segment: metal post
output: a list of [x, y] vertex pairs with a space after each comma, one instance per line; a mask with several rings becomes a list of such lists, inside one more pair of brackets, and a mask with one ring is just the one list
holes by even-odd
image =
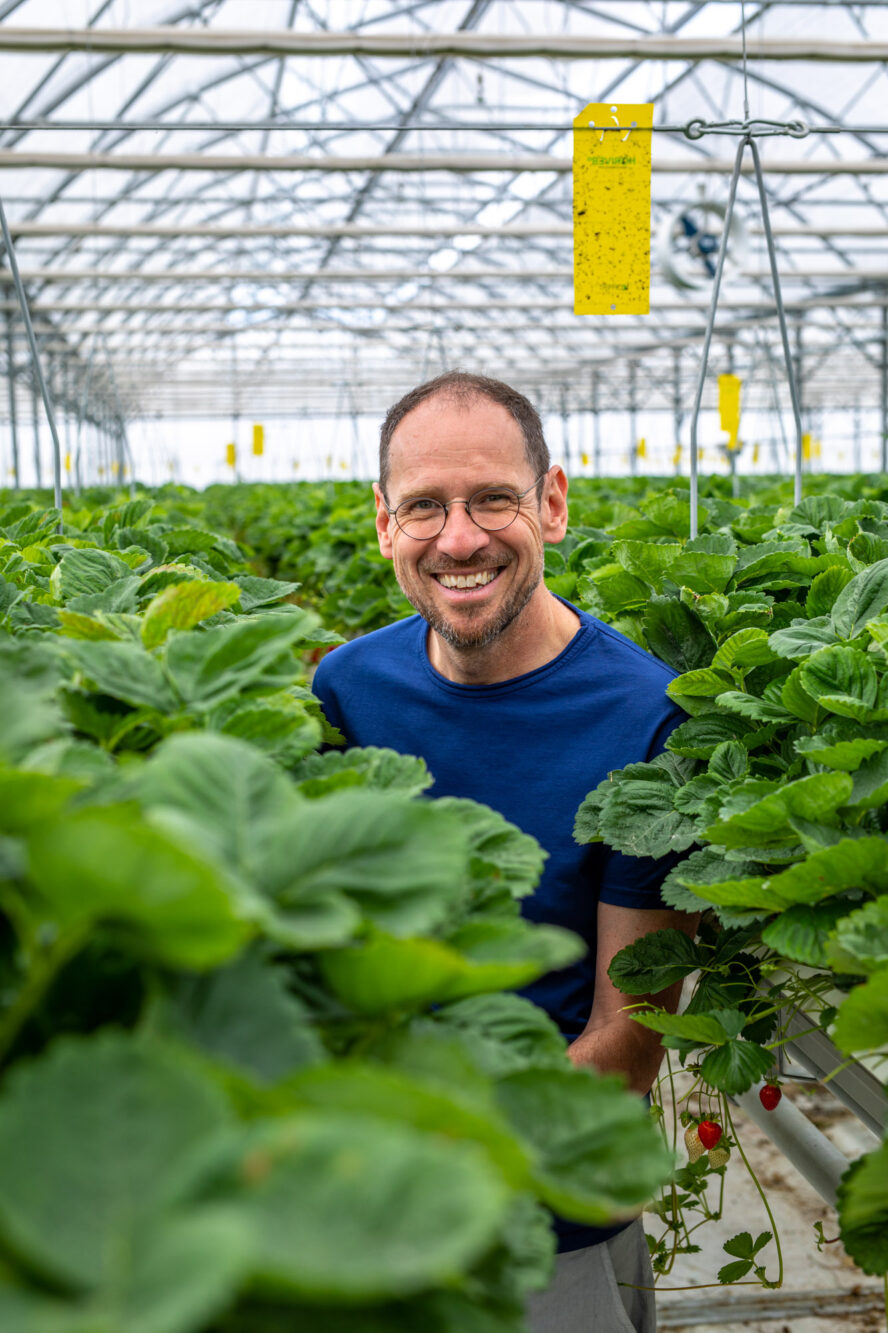
[[596, 477], [601, 477], [601, 438], [599, 392], [599, 377], [597, 371], [592, 371], [591, 378], [591, 406], [593, 421], [593, 472]]
[[34, 441], [34, 452], [35, 484], [37, 489], [42, 489], [42, 476], [40, 442], [40, 425], [38, 387], [35, 380], [32, 384], [32, 406]]
[[566, 394], [564, 390], [561, 391], [561, 415], [563, 448], [566, 473], [570, 476], [572, 470], [571, 465], [569, 431], [568, 414]]
[[[60, 510], [62, 505], [60, 449], [52, 401], [45, 383], [39, 357], [36, 339], [12, 241], [2, 201], [0, 201], [0, 227], [7, 252], [10, 270], [18, 299], [32, 357], [33, 374], [41, 392], [52, 438], [54, 455], [54, 498], [56, 508]], [[62, 527], [60, 522], [59, 529], [61, 533]]]
[[15, 489], [20, 489], [20, 473], [18, 439], [18, 429], [14, 366], [14, 356], [12, 330], [12, 314], [7, 312], [6, 326], [8, 385], [12, 456], [14, 481]]
[[676, 460], [675, 465], [675, 472], [677, 476], [681, 474], [680, 440], [683, 417], [681, 386], [681, 348], [674, 349], [673, 406], [675, 449]]
[[630, 442], [629, 459], [631, 476], [635, 476], [637, 472], [637, 410], [636, 389], [637, 361], [633, 358], [629, 363], [628, 371], [629, 377], [629, 426]]
[[884, 305], [881, 309], [881, 362], [880, 366], [881, 376], [881, 393], [880, 397], [881, 413], [881, 436], [879, 454], [879, 466], [882, 472], [888, 472], [888, 305]]

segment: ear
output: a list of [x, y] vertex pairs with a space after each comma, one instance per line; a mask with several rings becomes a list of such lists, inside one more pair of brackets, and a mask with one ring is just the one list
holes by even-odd
[[374, 482], [373, 489], [376, 505], [376, 528], [380, 552], [386, 559], [392, 559], [392, 531], [394, 521], [388, 511], [384, 497], [378, 484]]
[[563, 469], [558, 465], [554, 465], [548, 472], [545, 480], [541, 505], [541, 533], [544, 543], [556, 544], [562, 541], [566, 533], [568, 521], [567, 495], [568, 487], [568, 479]]

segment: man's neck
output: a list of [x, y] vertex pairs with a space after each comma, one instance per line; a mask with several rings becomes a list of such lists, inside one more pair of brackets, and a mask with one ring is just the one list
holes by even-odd
[[578, 632], [579, 621], [574, 611], [543, 588], [538, 601], [534, 598], [512, 624], [490, 644], [476, 648], [460, 648], [449, 643], [433, 630], [428, 633], [428, 655], [432, 666], [446, 678], [457, 683], [476, 685], [494, 684], [521, 676], [544, 665], [559, 655]]

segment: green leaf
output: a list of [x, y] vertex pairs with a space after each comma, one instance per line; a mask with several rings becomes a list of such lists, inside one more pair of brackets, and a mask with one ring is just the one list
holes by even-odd
[[58, 619], [64, 635], [73, 638], [94, 641], [116, 641], [120, 637], [108, 624], [103, 621], [81, 613], [66, 609], [58, 612]]
[[777, 722], [792, 722], [792, 715], [788, 709], [781, 704], [768, 699], [738, 691], [726, 691], [716, 696], [715, 702], [720, 709], [725, 709], [740, 716], [754, 721]]
[[838, 967], [840, 957], [844, 966], [839, 970], [856, 971], [871, 973], [888, 967], [888, 896], [883, 895], [859, 909], [848, 914], [847, 905], [841, 919], [837, 919], [834, 938], [835, 944], [832, 961]]
[[727, 672], [708, 667], [686, 672], [671, 681], [667, 687], [667, 694], [679, 702], [685, 698], [714, 698], [725, 691], [732, 683], [731, 675]]
[[73, 549], [66, 552], [54, 571], [50, 583], [56, 601], [67, 602], [80, 595], [100, 593], [119, 580], [128, 578], [131, 574], [130, 565], [111, 552], [97, 549]]
[[514, 1190], [528, 1189], [530, 1161], [526, 1148], [515, 1135], [494, 1103], [489, 1084], [485, 1084], [483, 1097], [477, 1097], [475, 1088], [466, 1089], [458, 1083], [445, 1084], [443, 1080], [424, 1078], [415, 1071], [351, 1061], [340, 1061], [300, 1073], [287, 1083], [287, 1093], [302, 1106], [318, 1111], [354, 1112], [405, 1125], [450, 1140], [471, 1141], [484, 1149], [491, 1163]]
[[874, 666], [865, 654], [854, 648], [840, 647], [824, 648], [811, 656], [800, 668], [800, 679], [805, 690], [824, 707], [832, 712], [864, 721], [875, 706], [878, 694], [878, 682]]
[[742, 801], [747, 807], [731, 812], [730, 802], [722, 807], [722, 818], [705, 830], [705, 837], [711, 842], [738, 848], [774, 842], [794, 842], [796, 836], [790, 821], [793, 816], [813, 822], [835, 822], [837, 808], [847, 802], [852, 790], [852, 778], [844, 773], [823, 773], [804, 777], [755, 799], [756, 788], [762, 784], [753, 784]]
[[28, 863], [40, 910], [64, 928], [80, 927], [89, 922], [104, 922], [117, 928], [130, 947], [170, 966], [201, 969], [223, 964], [240, 950], [255, 929], [250, 919], [252, 906], [222, 869], [208, 864], [160, 831], [150, 827], [128, 807], [93, 807], [57, 817], [32, 833], [28, 843]]
[[666, 747], [670, 752], [691, 758], [709, 759], [720, 744], [732, 740], [740, 741], [751, 733], [747, 723], [729, 714], [714, 710], [691, 718], [679, 725], [670, 735], [666, 742]]
[[533, 927], [520, 921], [478, 922], [460, 931], [452, 944], [426, 938], [402, 939], [381, 935], [347, 948], [331, 951], [320, 958], [321, 971], [336, 994], [358, 1014], [381, 1014], [393, 1009], [415, 1009], [484, 992], [520, 988], [555, 968], [565, 967], [584, 951], [577, 938], [553, 927]]
[[669, 570], [669, 577], [673, 582], [689, 588], [699, 594], [720, 593], [724, 591], [733, 573], [736, 562], [736, 542], [727, 534], [710, 534], [686, 542], [681, 555], [675, 560]]
[[794, 619], [789, 627], [774, 631], [769, 637], [769, 644], [774, 653], [781, 657], [798, 660], [806, 658], [826, 646], [831, 646], [837, 644], [837, 639], [828, 616], [824, 615], [811, 620]]
[[770, 649], [768, 635], [763, 629], [749, 627], [739, 630], [728, 638], [718, 649], [712, 661], [712, 669], [732, 672], [738, 669], [744, 671], [756, 666], [763, 665], [773, 660], [774, 654]]
[[794, 717], [813, 726], [818, 724], [820, 717], [820, 711], [817, 703], [804, 684], [803, 673], [806, 662], [794, 669], [783, 682], [779, 692], [780, 702]]
[[335, 780], [344, 772], [356, 775], [360, 785], [377, 790], [397, 790], [412, 796], [421, 795], [434, 781], [422, 758], [379, 747], [355, 747], [342, 751], [333, 751], [307, 756], [291, 773], [305, 794], [313, 797], [323, 794], [328, 788], [335, 789]]
[[753, 1260], [741, 1260], [725, 1265], [719, 1269], [717, 1275], [719, 1283], [724, 1285], [736, 1282], [745, 1277], [751, 1270], [753, 1266]]
[[806, 599], [805, 607], [808, 617], [812, 619], [822, 616], [829, 616], [838, 595], [854, 576], [853, 572], [849, 567], [835, 566], [818, 574], [813, 580]]
[[300, 584], [250, 575], [242, 575], [234, 580], [240, 590], [240, 608], [246, 615], [261, 607], [271, 605], [287, 598], [299, 589]]
[[230, 606], [239, 599], [241, 589], [234, 583], [205, 581], [184, 582], [170, 586], [154, 597], [145, 610], [141, 632], [142, 642], [149, 649], [162, 644], [172, 630], [189, 630], [205, 619]]
[[682, 547], [678, 544], [663, 544], [655, 542], [628, 540], [630, 541], [614, 541], [612, 548], [613, 558], [631, 575], [649, 584], [659, 593], [663, 593], [663, 579], [668, 574], [670, 566], [681, 553]]
[[491, 1246], [505, 1217], [509, 1194], [483, 1150], [471, 1143], [412, 1130], [409, 1126], [344, 1112], [305, 1113], [259, 1126], [245, 1151], [237, 1175], [255, 1233], [254, 1283], [265, 1295], [298, 1296], [322, 1303], [359, 1304], [455, 1284]]
[[164, 713], [174, 713], [181, 706], [167, 679], [160, 664], [142, 648], [133, 643], [112, 643], [65, 640], [64, 652], [100, 692], [134, 705], [144, 705]]
[[888, 800], [888, 752], [883, 751], [862, 762], [854, 774], [852, 793], [846, 804], [858, 809], [871, 809], [879, 807]]
[[177, 634], [169, 641], [166, 648], [166, 667], [175, 686], [186, 701], [208, 707], [237, 693], [257, 679], [296, 644], [310, 641], [319, 621], [311, 612], [294, 609], [292, 614], [251, 616], [196, 634]]
[[496, 1078], [528, 1068], [549, 1066], [564, 1067], [566, 1041], [551, 1018], [535, 1004], [521, 996], [509, 993], [492, 993], [474, 996], [436, 1008], [431, 1018], [437, 1029], [458, 1034], [477, 1065], [488, 1075]]
[[273, 1083], [308, 1065], [315, 1065], [326, 1058], [322, 1043], [310, 1024], [306, 1009], [288, 992], [285, 972], [256, 949], [250, 949], [232, 963], [205, 976], [175, 978], [160, 1004], [155, 1019], [165, 1031], [184, 1039], [208, 1055], [262, 1083]]
[[645, 763], [630, 764], [613, 776], [600, 812], [600, 832], [610, 846], [629, 855], [660, 857], [671, 851], [683, 851], [696, 841], [696, 827], [693, 818], [674, 810], [675, 795], [682, 782], [663, 767]]
[[440, 797], [435, 803], [437, 809], [457, 818], [469, 841], [474, 900], [490, 885], [506, 888], [513, 898], [522, 898], [532, 893], [538, 884], [547, 855], [536, 840], [508, 821], [498, 812], [479, 802], [455, 797]]
[[129, 790], [146, 809], [171, 811], [175, 821], [183, 814], [200, 827], [205, 843], [221, 863], [231, 866], [243, 873], [252, 869], [264, 822], [296, 818], [302, 805], [286, 776], [272, 760], [253, 747], [233, 738], [207, 732], [175, 734], [162, 742], [129, 784]]
[[19, 1067], [9, 1078], [0, 1101], [0, 1171], [4, 1181], [0, 1202], [0, 1230], [7, 1245], [45, 1278], [80, 1288], [110, 1283], [122, 1256], [134, 1246], [139, 1227], [163, 1205], [169, 1205], [191, 1177], [197, 1152], [229, 1123], [229, 1114], [219, 1092], [184, 1061], [179, 1051], [110, 1031], [87, 1039], [66, 1039], [55, 1043], [41, 1060]]
[[700, 1074], [705, 1082], [731, 1096], [746, 1091], [773, 1067], [774, 1059], [773, 1052], [753, 1042], [743, 1039], [728, 1041], [706, 1055], [701, 1063]]
[[[636, 1022], [649, 1029], [671, 1037], [676, 1037], [695, 1046], [721, 1046], [728, 1040], [729, 1035], [720, 1019], [713, 1014], [697, 1013], [675, 1014], [657, 1011], [635, 1012], [630, 1015]], [[742, 1028], [742, 1016], [738, 1012], [737, 1017]]]
[[888, 967], [872, 974], [865, 983], [852, 990], [841, 1004], [833, 1029], [833, 1038], [837, 1046], [847, 1053], [876, 1050], [888, 1043]]
[[827, 941], [837, 922], [848, 914], [848, 901], [832, 899], [812, 904], [798, 904], [789, 908], [764, 928], [762, 932], [762, 940], [769, 947], [786, 958], [814, 967], [824, 967], [827, 963]]
[[888, 1272], [888, 1143], [883, 1143], [879, 1148], [855, 1161], [844, 1174], [838, 1188], [837, 1202], [841, 1240], [848, 1254], [864, 1273], [881, 1276]]
[[870, 566], [856, 576], [839, 593], [830, 612], [834, 629], [841, 638], [852, 639], [864, 629], [867, 621], [873, 619], [888, 607], [888, 558]]
[[528, 1070], [499, 1080], [496, 1099], [514, 1126], [537, 1152], [539, 1164], [535, 1172], [537, 1189], [542, 1200], [564, 1217], [599, 1225], [634, 1214], [670, 1174], [670, 1157], [641, 1100], [625, 1090], [619, 1078], [594, 1075], [584, 1070]]
[[322, 724], [306, 704], [282, 692], [265, 696], [228, 699], [210, 714], [208, 724], [223, 734], [246, 742], [274, 758], [286, 767], [296, 764], [322, 742]]
[[693, 611], [675, 598], [654, 596], [650, 600], [644, 613], [643, 630], [648, 647], [655, 656], [678, 672], [685, 672], [707, 666], [711, 660], [715, 645], [710, 634]]
[[624, 994], [655, 994], [687, 976], [701, 966], [703, 956], [700, 949], [688, 935], [676, 929], [666, 929], [644, 935], [615, 954], [608, 969], [608, 976]]
[[279, 908], [298, 910], [302, 903], [330, 893], [348, 895], [371, 923], [392, 934], [405, 936], [437, 926], [448, 917], [464, 893], [469, 862], [467, 834], [456, 815], [434, 803], [421, 804], [391, 793], [352, 789], [295, 805], [287, 820], [264, 819], [254, 827], [250, 869], [255, 881], [273, 896]]
[[748, 774], [749, 764], [749, 754], [745, 747], [736, 741], [726, 741], [719, 745], [713, 753], [708, 766], [708, 773], [720, 782], [725, 783], [744, 778]]
[[796, 752], [806, 758], [833, 769], [848, 772], [854, 772], [867, 760], [888, 749], [888, 739], [880, 739], [859, 737], [839, 740], [825, 734], [817, 734], [797, 739], [793, 744]]

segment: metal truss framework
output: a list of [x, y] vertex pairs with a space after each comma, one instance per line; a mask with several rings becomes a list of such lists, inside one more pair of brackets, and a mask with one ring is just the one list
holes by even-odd
[[[745, 0], [747, 66], [744, 75], [740, 4], [717, 0], [606, 3], [580, 0], [262, 0], [260, 32], [249, 0], [89, 0], [89, 23], [74, 30], [64, 0], [0, 0], [0, 188], [52, 382], [68, 413], [102, 423], [161, 416], [300, 415], [381, 410], [410, 384], [453, 365], [506, 377], [557, 413], [662, 409], [679, 421], [689, 406], [708, 302], [705, 289], [676, 291], [654, 270], [650, 317], [578, 318], [571, 313], [571, 123], [586, 103], [653, 101], [656, 125], [740, 120], [746, 79], [752, 117], [810, 125], [809, 138], [782, 137], [763, 152], [770, 207], [806, 414], [833, 408], [879, 407], [888, 433], [888, 115], [888, 5]], [[742, 374], [752, 402], [774, 403], [778, 335], [753, 182], [741, 179], [737, 201], [752, 235], [749, 261], [725, 282], [712, 367]], [[724, 202], [732, 143], [714, 134], [690, 140], [676, 128], [654, 135], [653, 227], [683, 207]], [[0, 410], [24, 420], [32, 405], [32, 383], [12, 290], [0, 273], [0, 349], [13, 389]]]

